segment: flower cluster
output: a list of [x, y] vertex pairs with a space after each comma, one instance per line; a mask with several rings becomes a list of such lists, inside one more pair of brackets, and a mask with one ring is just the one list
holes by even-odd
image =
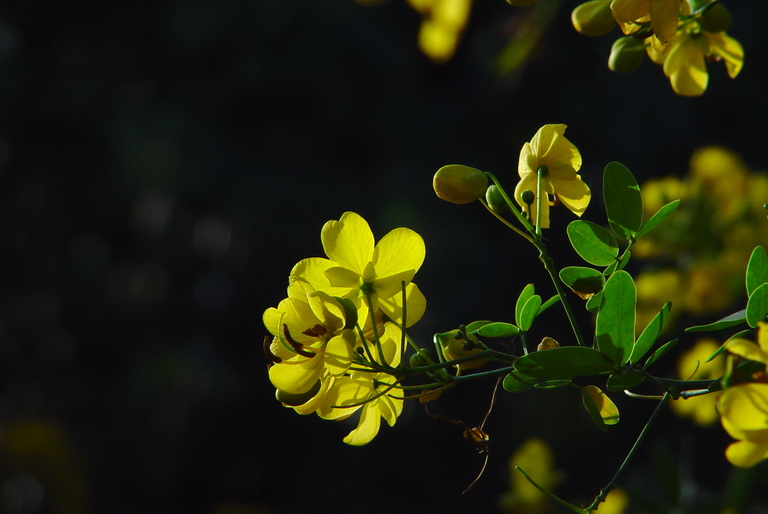
[[390, 232], [376, 244], [368, 223], [356, 213], [346, 211], [340, 219], [327, 222], [322, 230], [322, 243], [328, 258], [307, 258], [295, 265], [289, 276], [288, 297], [264, 312], [263, 321], [273, 338], [264, 343], [273, 363], [269, 370], [269, 378], [277, 390], [276, 396], [286, 406], [301, 414], [317, 413], [322, 419], [337, 420], [344, 419], [361, 409], [359, 425], [343, 440], [350, 445], [365, 445], [378, 433], [381, 417], [392, 427], [402, 409], [402, 397], [394, 393], [395, 381], [387, 372], [400, 364], [405, 336], [403, 330], [422, 318], [427, 301], [412, 280], [424, 260], [425, 248], [422, 238], [410, 229], [399, 228]]
[[705, 1], [697, 0], [591, 0], [577, 7], [572, 14], [572, 22], [577, 31], [588, 36], [601, 36], [608, 33], [617, 23], [624, 35], [614, 42], [608, 64], [610, 69], [617, 72], [630, 72], [638, 67], [646, 53], [653, 62], [662, 66], [663, 72], [669, 79], [674, 92], [682, 96], [701, 96], [706, 90], [708, 83], [707, 61], [725, 61], [728, 76], [734, 78], [740, 73], [743, 63], [744, 53], [740, 43], [726, 33], [732, 23], [731, 15], [720, 0]]
[[768, 174], [751, 170], [736, 153], [720, 146], [698, 148], [692, 155], [689, 174], [685, 177], [670, 176], [648, 180], [642, 187], [645, 216], [649, 217], [665, 204], [676, 199], [682, 200], [680, 206], [665, 224], [665, 230], [654, 232], [636, 242], [632, 249], [633, 257], [646, 260], [648, 265], [636, 278], [638, 301], [638, 320], [648, 321], [667, 300], [673, 301], [676, 314], [688, 313], [699, 316], [719, 313], [728, 308], [743, 294], [743, 273], [753, 247], [768, 244], [768, 234], [765, 230], [765, 200], [768, 196]]

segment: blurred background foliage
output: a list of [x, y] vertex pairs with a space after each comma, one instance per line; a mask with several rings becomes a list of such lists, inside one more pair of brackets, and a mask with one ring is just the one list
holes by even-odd
[[[475, 0], [452, 59], [429, 59], [418, 48], [422, 2], [394, 0], [364, 6], [351, 0], [257, 0], [71, 3], [34, 0], [4, 2], [0, 9], [0, 373], [0, 512], [485, 512], [508, 505], [508, 458], [533, 434], [546, 443], [554, 455], [560, 495], [587, 502], [611, 476], [653, 406], [616, 398], [624, 419], [605, 436], [596, 432], [573, 390], [539, 391], [521, 397], [502, 393], [485, 428], [493, 442], [487, 473], [468, 496], [461, 494], [483, 462], [455, 427], [443, 426], [410, 403], [394, 429], [386, 429], [366, 448], [350, 448], [340, 441], [350, 426], [299, 417], [275, 401], [261, 348], [261, 313], [284, 297], [288, 271], [301, 258], [322, 254], [318, 233], [323, 223], [353, 209], [369, 220], [377, 237], [402, 224], [423, 234], [428, 258], [416, 281], [428, 299], [428, 312], [411, 333], [427, 347], [433, 334], [476, 319], [509, 320], [519, 288], [532, 280], [546, 297], [549, 290], [533, 251], [476, 206], [458, 207], [437, 200], [431, 190], [431, 175], [441, 165], [457, 162], [494, 172], [512, 188], [520, 147], [544, 123], [563, 123], [584, 157], [583, 178], [597, 190], [605, 163], [619, 159], [641, 179], [686, 176], [693, 151], [706, 144], [724, 145], [751, 171], [767, 167], [764, 145], [768, 41], [759, 7], [749, 3], [729, 3], [736, 22], [730, 32], [746, 50], [745, 69], [735, 81], [713, 66], [707, 93], [698, 99], [678, 98], [656, 66], [646, 63], [630, 75], [612, 74], [606, 67], [611, 41], [579, 36], [570, 25], [570, 3], [548, 0], [542, 30], [532, 30], [532, 9], [511, 7], [501, 0]], [[729, 439], [718, 426], [694, 432], [692, 423], [667, 413], [623, 487], [648, 512], [704, 512], [703, 507], [760, 505], [768, 488], [764, 471], [731, 471], [722, 454]], [[483, 420], [493, 383], [476, 383], [444, 394], [440, 407], [472, 426]], [[715, 300], [716, 310], [687, 308], [682, 321], [716, 319], [715, 311], [739, 305], [744, 296], [721, 302], [719, 260], [698, 269], [702, 300]], [[578, 263], [562, 231], [571, 214], [557, 212], [548, 235], [560, 266]], [[713, 224], [723, 219], [722, 197], [700, 206]], [[551, 313], [540, 335], [567, 338]], [[672, 270], [692, 260], [653, 254]], [[603, 224], [598, 203], [584, 217]]]

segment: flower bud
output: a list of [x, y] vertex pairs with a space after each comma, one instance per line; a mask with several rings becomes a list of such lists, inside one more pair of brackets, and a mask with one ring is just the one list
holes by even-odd
[[301, 393], [290, 393], [277, 388], [276, 393], [276, 398], [283, 403], [284, 406], [290, 407], [294, 407], [302, 405], [314, 397], [319, 391], [321, 387], [321, 381], [317, 380], [315, 384], [308, 391]]
[[464, 204], [472, 202], [478, 199], [484, 195], [488, 186], [488, 180], [486, 176], [482, 171], [463, 165], [446, 165], [439, 169], [435, 175], [433, 181], [433, 187], [438, 197], [449, 202], [457, 204]]
[[427, 350], [423, 348], [420, 348], [417, 353], [413, 354], [410, 358], [409, 363], [411, 368], [415, 368], [425, 366], [433, 363], [427, 358], [428, 354]]
[[578, 32], [585, 36], [596, 37], [605, 35], [618, 25], [617, 24], [610, 8], [611, 0], [590, 0], [578, 6], [572, 11], [571, 20], [574, 27]]
[[[448, 360], [453, 360], [463, 358], [483, 351], [479, 341], [476, 336], [470, 334], [466, 340], [460, 330], [456, 329], [445, 333], [434, 335], [441, 346], [443, 353]], [[488, 359], [482, 358], [455, 364], [459, 369], [463, 370], [472, 369], [484, 366], [488, 363]]]
[[508, 4], [515, 6], [520, 6], [520, 7], [533, 5], [539, 2], [541, 0], [506, 0]]
[[523, 201], [526, 205], [530, 206], [534, 203], [535, 199], [535, 195], [532, 190], [531, 192], [530, 190], [526, 190], [522, 192], [521, 196]]
[[699, 20], [700, 27], [707, 32], [715, 33], [729, 30], [732, 25], [732, 16], [728, 9], [720, 1], [703, 12]]
[[497, 186], [493, 184], [488, 187], [485, 195], [486, 201], [491, 210], [496, 213], [500, 213], [504, 212], [509, 209], [509, 207], [503, 197]]
[[537, 347], [537, 351], [545, 350], [550, 349], [557, 348], [561, 345], [554, 339], [550, 337], [544, 337], [541, 341]]
[[608, 66], [612, 71], [622, 73], [631, 72], [639, 66], [646, 54], [644, 42], [632, 36], [626, 36], [618, 39], [613, 43], [608, 62]]

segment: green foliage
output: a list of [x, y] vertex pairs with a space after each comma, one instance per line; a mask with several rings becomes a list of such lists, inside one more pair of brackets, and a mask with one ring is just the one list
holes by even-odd
[[591, 298], [602, 290], [605, 283], [605, 278], [602, 273], [592, 268], [572, 266], [564, 268], [559, 272], [559, 276], [563, 283], [567, 286], [583, 299], [587, 299]]
[[758, 246], [754, 248], [747, 266], [745, 282], [748, 296], [751, 296], [755, 290], [763, 284], [768, 283], [768, 258], [764, 246]]
[[667, 302], [655, 317], [648, 324], [638, 338], [634, 345], [629, 359], [630, 363], [637, 363], [653, 346], [663, 330], [670, 317], [671, 306], [671, 302]]
[[570, 346], [556, 348], [534, 352], [516, 359], [514, 365], [515, 370], [528, 376], [548, 380], [566, 380], [581, 376], [595, 375], [611, 371], [613, 366], [600, 351], [588, 347]]
[[626, 272], [622, 270], [613, 274], [606, 283], [602, 293], [600, 308], [597, 315], [595, 336], [597, 347], [604, 356], [615, 364], [622, 364], [628, 359], [634, 344], [634, 337], [636, 294], [635, 286], [631, 276]]
[[511, 323], [499, 322], [494, 322], [485, 324], [477, 329], [476, 334], [480, 336], [493, 338], [512, 337], [518, 334], [520, 330], [518, 327]]
[[616, 374], [610, 374], [606, 383], [606, 388], [611, 391], [623, 391], [637, 386], [645, 380], [645, 375], [638, 373], [620, 373]]
[[648, 359], [642, 368], [647, 369], [677, 344], [678, 339], [673, 339], [662, 346], [655, 351]]
[[567, 234], [574, 249], [585, 261], [591, 264], [599, 266], [607, 266], [615, 262], [618, 255], [618, 244], [614, 236], [607, 230], [601, 226], [592, 222], [581, 220], [575, 220], [568, 225], [567, 230]]
[[535, 294], [535, 288], [533, 284], [528, 284], [523, 289], [520, 294], [516, 303], [515, 312], [516, 325], [523, 331], [528, 331], [531, 327], [542, 305], [541, 297]]
[[513, 370], [504, 377], [503, 382], [503, 387], [506, 391], [517, 393], [527, 391], [536, 385], [540, 380], [536, 378], [528, 376], [516, 370]]
[[642, 237], [653, 230], [664, 222], [678, 207], [680, 203], [679, 198], [663, 206], [647, 221], [643, 225], [636, 235], [636, 238]]
[[643, 208], [643, 202], [639, 187], [633, 175], [622, 163], [612, 162], [605, 166], [603, 178], [603, 190], [606, 214], [611, 228], [620, 238], [627, 240], [633, 237], [642, 226]]
[[741, 324], [746, 321], [746, 309], [742, 309], [723, 318], [712, 323], [690, 327], [684, 330], [687, 332], [704, 332], [724, 330]]
[[757, 287], [750, 295], [747, 303], [746, 312], [746, 321], [749, 326], [755, 328], [758, 322], [764, 321], [768, 312], [768, 282]]

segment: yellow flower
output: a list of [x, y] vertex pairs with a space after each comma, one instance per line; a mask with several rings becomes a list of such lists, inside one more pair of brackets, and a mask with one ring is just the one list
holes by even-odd
[[[391, 387], [394, 379], [390, 374], [354, 371], [348, 375], [337, 378], [331, 390], [326, 394], [318, 411], [321, 418], [332, 420], [346, 419], [356, 411], [361, 410], [358, 426], [343, 439], [345, 443], [355, 446], [365, 445], [378, 434], [382, 417], [392, 427], [402, 411], [403, 402], [401, 390]], [[379, 339], [383, 353], [383, 360], [393, 366], [398, 366], [401, 357], [400, 348], [401, 329], [392, 323], [385, 323], [384, 332]], [[371, 351], [375, 359], [382, 360], [375, 345], [371, 345]]]
[[729, 388], [721, 394], [717, 404], [723, 427], [737, 441], [728, 446], [726, 450], [726, 457], [732, 465], [745, 468], [753, 466], [762, 460], [768, 458], [768, 383], [748, 383], [734, 386]]
[[744, 52], [742, 47], [738, 41], [728, 36], [725, 32], [711, 33], [701, 30], [697, 23], [690, 23], [683, 27], [666, 52], [662, 53], [651, 45], [647, 46], [647, 53], [654, 62], [663, 66], [664, 73], [669, 79], [675, 93], [682, 96], [700, 96], [705, 92], [708, 82], [708, 75], [706, 67], [706, 60], [721, 60], [725, 61], [727, 71], [730, 78], [735, 78], [739, 73], [743, 65]]
[[627, 510], [629, 499], [627, 493], [623, 490], [619, 488], [613, 488], [608, 494], [603, 503], [600, 504], [595, 512], [599, 512], [601, 514], [624, 514]]
[[425, 259], [425, 247], [422, 237], [408, 228], [398, 228], [389, 232], [376, 245], [368, 223], [356, 213], [346, 211], [338, 221], [331, 220], [324, 225], [321, 238], [325, 252], [330, 259], [312, 258], [301, 260], [290, 273], [290, 281], [305, 280], [317, 290], [325, 292], [331, 296], [350, 299], [358, 310], [360, 325], [367, 326], [369, 314], [368, 296], [375, 312], [379, 308], [391, 319], [402, 323], [402, 283], [406, 284], [406, 325], [410, 326], [421, 318], [425, 310], [426, 300], [416, 285], [411, 281]]
[[345, 327], [347, 322], [344, 307], [338, 299], [332, 298], [325, 293], [313, 290], [308, 283], [297, 281], [288, 286], [288, 299], [281, 301], [277, 308], [270, 308], [265, 311], [263, 320], [266, 327], [274, 337], [270, 350], [282, 361], [270, 367], [269, 378], [277, 389], [292, 395], [301, 395], [315, 389], [322, 377], [343, 375], [351, 364], [356, 340], [355, 331]]
[[554, 468], [554, 458], [547, 444], [539, 438], [533, 437], [524, 442], [522, 446], [511, 456], [509, 463], [510, 482], [511, 490], [503, 495], [499, 500], [501, 509], [508, 512], [541, 512], [549, 501], [546, 495], [530, 483], [516, 468], [518, 466], [542, 487], [547, 490], [552, 490], [561, 480], [561, 476]]
[[611, 7], [614, 17], [626, 35], [637, 32], [641, 28], [643, 23], [650, 23], [653, 35], [651, 39], [653, 47], [659, 52], [664, 52], [667, 47], [673, 39], [677, 30], [679, 14], [681, 9], [681, 0], [613, 0]]
[[423, 19], [419, 33], [419, 46], [423, 53], [435, 62], [440, 63], [447, 61], [453, 56], [459, 38], [468, 20], [471, 7], [471, 0], [407, 0], [411, 7], [423, 15]]
[[[695, 379], [699, 380], [706, 379], [716, 379], [722, 375], [724, 368], [721, 358], [708, 363], [706, 362], [719, 348], [719, 344], [711, 339], [700, 339], [692, 348], [681, 355], [679, 359], [677, 368], [678, 378], [685, 380], [692, 376], [696, 369]], [[715, 405], [716, 393], [699, 396], [684, 399], [679, 399], [671, 403], [672, 410], [679, 416], [691, 418], [696, 425], [703, 427], [709, 426], [715, 423], [718, 417]]]
[[[561, 201], [566, 207], [580, 217], [588, 206], [591, 196], [590, 190], [577, 173], [582, 163], [581, 155], [576, 147], [563, 135], [567, 125], [557, 124], [548, 124], [540, 128], [531, 141], [525, 144], [520, 153], [518, 172], [521, 178], [515, 189], [515, 198], [523, 208], [527, 207], [522, 198], [523, 192], [527, 190], [536, 194], [539, 168], [544, 168], [544, 175], [541, 180], [542, 199], [541, 228], [549, 228], [549, 206], [555, 204], [548, 197], [552, 196]], [[535, 224], [537, 217], [535, 199], [531, 207], [531, 222]]]
[[746, 359], [759, 362], [768, 365], [768, 322], [758, 322], [758, 326], [757, 343], [741, 338], [736, 338], [729, 340], [724, 347], [731, 353]]

